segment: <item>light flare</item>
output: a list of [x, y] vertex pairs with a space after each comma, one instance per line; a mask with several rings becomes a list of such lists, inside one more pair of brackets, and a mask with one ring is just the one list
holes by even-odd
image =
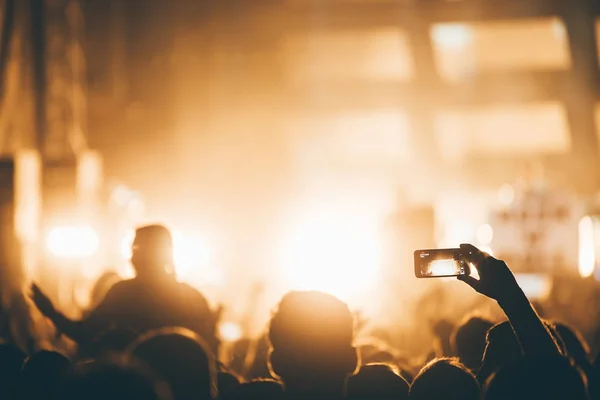
[[185, 280], [194, 276], [201, 272], [207, 272], [211, 259], [211, 253], [205, 241], [200, 237], [193, 235], [187, 235], [175, 230], [173, 233], [173, 240], [174, 244], [173, 253], [176, 273], [178, 277]]
[[588, 216], [584, 216], [579, 223], [579, 274], [584, 278], [588, 278], [594, 274], [596, 267], [596, 260], [594, 226], [592, 218]]
[[229, 342], [235, 342], [242, 338], [242, 330], [239, 324], [231, 322], [225, 322], [220, 324], [219, 329], [219, 335], [222, 340]]
[[46, 244], [48, 250], [56, 257], [68, 259], [74, 259], [92, 257], [99, 251], [100, 241], [98, 234], [91, 227], [83, 226], [63, 226], [52, 228], [48, 234]]

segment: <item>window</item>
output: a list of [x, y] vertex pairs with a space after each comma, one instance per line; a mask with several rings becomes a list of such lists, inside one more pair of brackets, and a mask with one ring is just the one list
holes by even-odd
[[568, 151], [570, 147], [570, 139], [567, 119], [565, 111], [561, 104], [552, 102], [539, 104], [473, 108], [456, 110], [445, 110], [438, 113], [435, 119], [437, 140], [443, 156], [448, 159], [459, 159], [466, 154], [482, 153], [490, 155], [516, 155], [558, 153], [563, 153]]
[[570, 58], [566, 28], [558, 17], [538, 20], [485, 22], [469, 24], [435, 24], [431, 31], [438, 71], [444, 79], [452, 81], [462, 80], [478, 72], [521, 70], [569, 69], [570, 65]]
[[328, 32], [323, 31], [304, 33], [289, 37], [284, 43], [286, 56], [287, 68], [293, 80], [300, 83], [308, 81], [339, 81], [343, 82], [356, 79], [387, 80], [407, 80], [411, 78], [413, 73], [413, 65], [406, 35], [397, 28], [383, 28], [375, 30]]

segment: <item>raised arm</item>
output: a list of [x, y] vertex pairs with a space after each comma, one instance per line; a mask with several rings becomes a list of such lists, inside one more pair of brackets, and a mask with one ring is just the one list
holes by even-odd
[[80, 342], [84, 339], [85, 333], [81, 322], [71, 320], [57, 310], [47, 295], [34, 283], [31, 287], [31, 292], [30, 297], [40, 312], [46, 317], [52, 321], [58, 331], [64, 334], [76, 342]]
[[505, 313], [526, 356], [551, 355], [560, 354], [560, 350], [548, 329], [539, 317], [517, 282], [513, 274], [505, 262], [497, 259], [469, 244], [464, 244], [460, 246], [464, 253], [463, 257], [477, 268], [480, 277], [479, 281], [470, 275], [458, 276], [458, 279], [465, 282], [478, 292], [492, 299], [496, 300]]
[[85, 320], [79, 321], [73, 321], [57, 310], [47, 295], [46, 296], [36, 284], [32, 284], [31, 289], [31, 299], [42, 314], [52, 321], [58, 331], [78, 343], [86, 342], [90, 340], [103, 329], [108, 327], [108, 321], [105, 317], [106, 311], [109, 307], [110, 291], [104, 300]]

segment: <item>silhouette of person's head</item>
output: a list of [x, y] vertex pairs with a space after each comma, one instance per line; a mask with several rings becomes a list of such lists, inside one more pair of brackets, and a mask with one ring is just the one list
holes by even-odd
[[217, 392], [215, 362], [207, 346], [198, 335], [184, 328], [166, 328], [150, 332], [140, 337], [132, 344], [128, 353], [131, 357], [138, 360], [148, 366], [170, 385], [175, 400], [198, 400], [215, 398]]
[[21, 372], [21, 368], [26, 357], [26, 355], [17, 347], [8, 343], [0, 344], [0, 398], [13, 398], [18, 390], [18, 380]]
[[480, 382], [484, 382], [490, 375], [503, 366], [510, 364], [520, 359], [523, 355], [521, 346], [513, 331], [512, 327], [508, 321], [504, 321], [491, 328], [488, 332], [486, 340], [486, 345], [482, 364], [477, 376]]
[[37, 353], [27, 359], [23, 366], [21, 374], [21, 383], [22, 387], [21, 392], [23, 398], [27, 399], [36, 400], [41, 398], [50, 399], [58, 399], [61, 387], [68, 374], [71, 364], [69, 360], [61, 354], [53, 351], [48, 351], [44, 350]]
[[580, 370], [575, 367], [564, 357], [556, 356], [532, 359], [524, 358], [501, 368], [488, 379], [483, 391], [485, 400], [529, 400], [533, 399], [556, 400], [588, 400], [586, 380]]
[[62, 391], [61, 400], [109, 400], [171, 400], [169, 386], [143, 368], [121, 365], [115, 362], [105, 364], [94, 362], [89, 362], [78, 366], [70, 377]]
[[434, 360], [424, 367], [417, 376], [413, 382], [410, 391], [410, 398], [418, 400], [445, 399], [444, 400], [480, 400], [480, 387], [478, 382], [474, 375], [463, 365], [456, 359], [446, 358]]
[[252, 400], [257, 399], [272, 400], [283, 399], [283, 387], [278, 381], [267, 379], [262, 379], [260, 380], [256, 380], [242, 384], [225, 393], [221, 398], [223, 400]]
[[493, 327], [493, 323], [486, 319], [479, 317], [470, 317], [463, 323], [457, 327], [451, 338], [451, 344], [453, 352], [460, 360], [463, 364], [473, 371], [478, 370], [481, 365], [486, 345], [486, 340], [487, 332]]
[[574, 359], [579, 364], [589, 364], [589, 359], [590, 349], [588, 344], [579, 331], [563, 323], [555, 323], [554, 329], [560, 337], [565, 346], [566, 354]]
[[588, 389], [591, 399], [600, 398], [600, 377], [596, 368], [592, 364], [590, 358], [590, 347], [579, 331], [572, 327], [563, 323], [556, 323], [553, 327], [555, 332], [559, 335], [565, 348], [565, 355], [572, 359], [576, 364], [585, 373], [588, 383]]
[[354, 333], [354, 318], [347, 305], [331, 295], [318, 292], [291, 292], [284, 296], [271, 320], [269, 334], [271, 346], [270, 365], [272, 372], [284, 381], [286, 392], [290, 394], [321, 395], [335, 397], [344, 395], [346, 378], [356, 370], [358, 363], [357, 351], [353, 345]]
[[138, 276], [144, 276], [160, 274], [167, 272], [172, 272], [173, 264], [173, 240], [170, 231], [165, 227], [161, 225], [149, 225], [138, 228], [135, 233], [135, 238], [132, 247], [132, 253], [131, 262]]
[[350, 400], [359, 400], [375, 398], [378, 399], [395, 399], [397, 400], [408, 399], [410, 386], [405, 379], [401, 377], [397, 369], [385, 364], [370, 364], [362, 367], [356, 375], [352, 376], [348, 379], [347, 392], [347, 398]]

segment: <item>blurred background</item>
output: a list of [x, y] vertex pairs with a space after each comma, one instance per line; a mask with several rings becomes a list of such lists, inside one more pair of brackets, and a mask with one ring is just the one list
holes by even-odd
[[134, 227], [145, 222], [165, 222], [174, 232], [178, 277], [226, 308], [222, 334], [230, 340], [259, 333], [281, 295], [291, 289], [319, 289], [338, 295], [377, 327], [387, 328], [397, 340], [441, 318], [455, 319], [475, 310], [498, 315], [499, 311], [453, 280], [414, 280], [412, 251], [470, 242], [509, 262], [530, 298], [560, 318], [577, 325], [593, 343], [600, 311], [600, 258], [599, 63], [600, 1], [593, 0], [279, 0], [2, 0], [0, 35], [0, 270], [4, 308], [14, 307], [15, 295], [31, 280], [39, 281], [69, 315], [78, 316], [100, 299], [106, 284], [133, 275], [127, 259]]

